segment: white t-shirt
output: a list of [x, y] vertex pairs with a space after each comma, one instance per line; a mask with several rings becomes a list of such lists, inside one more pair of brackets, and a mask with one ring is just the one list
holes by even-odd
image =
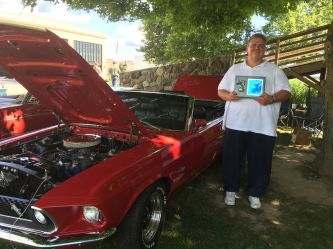
[[[247, 98], [241, 98], [240, 100], [234, 101], [227, 101], [225, 108], [225, 112], [223, 126], [231, 129], [243, 131], [249, 131], [270, 136], [277, 136], [276, 132], [281, 102], [278, 102], [264, 106], [258, 103], [255, 99]], [[244, 76], [258, 76], [266, 78], [265, 91], [267, 94], [272, 95], [281, 90], [285, 90], [291, 92], [291, 88], [288, 79], [284, 73], [279, 67], [272, 63], [265, 61], [263, 63], [252, 68], [244, 61], [243, 63], [235, 64], [225, 74], [218, 87], [219, 90], [233, 91], [235, 84], [235, 75]]]

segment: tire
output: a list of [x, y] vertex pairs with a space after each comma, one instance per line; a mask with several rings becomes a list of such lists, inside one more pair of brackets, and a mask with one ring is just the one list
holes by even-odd
[[165, 186], [161, 183], [156, 183], [147, 188], [139, 197], [129, 211], [120, 225], [112, 241], [114, 248], [121, 249], [148, 249], [155, 248], [164, 223], [166, 212], [166, 195]]

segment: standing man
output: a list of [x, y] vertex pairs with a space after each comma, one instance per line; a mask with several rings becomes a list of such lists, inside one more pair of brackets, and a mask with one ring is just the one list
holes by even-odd
[[[278, 117], [279, 115], [280, 103], [291, 97], [291, 89], [288, 79], [282, 70], [276, 65], [267, 61], [263, 60], [265, 52], [266, 42], [265, 36], [261, 34], [255, 34], [249, 38], [247, 46], [247, 58], [243, 63], [235, 64], [225, 74], [218, 87], [218, 94], [221, 99], [226, 101], [224, 120], [223, 124], [225, 131], [224, 137], [223, 158], [223, 168], [224, 188], [226, 192], [225, 201], [226, 205], [235, 205], [235, 194], [240, 190], [240, 181], [243, 164], [247, 159], [248, 167], [248, 181], [246, 192], [251, 208], [257, 209], [261, 207], [260, 199], [263, 195], [268, 186], [270, 180], [273, 151], [275, 142]], [[235, 76], [249, 76], [253, 78], [257, 77], [265, 79], [264, 93], [257, 97], [251, 98], [243, 98], [237, 95], [235, 91]]]
[[113, 63], [109, 71], [109, 72], [111, 76], [112, 82], [112, 86], [114, 87], [119, 85], [118, 83], [120, 70], [118, 65], [117, 65], [115, 61], [113, 61]]

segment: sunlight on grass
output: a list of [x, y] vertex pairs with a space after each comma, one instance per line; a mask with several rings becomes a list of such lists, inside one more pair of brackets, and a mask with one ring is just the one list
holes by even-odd
[[281, 225], [281, 223], [280, 222], [276, 220], [272, 220], [272, 223], [276, 225]]
[[289, 127], [281, 127], [281, 126], [277, 128], [277, 133], [284, 134], [291, 134], [293, 130], [293, 128]]
[[163, 231], [162, 234], [163, 236], [171, 238], [178, 238], [180, 236], [179, 233], [174, 230], [169, 231], [171, 230], [167, 231]]
[[184, 240], [184, 244], [185, 244], [187, 248], [193, 248], [195, 245], [194, 241], [190, 239], [186, 239]]
[[214, 183], [209, 182], [208, 184], [207, 182], [207, 187], [212, 190], [217, 190], [220, 186], [220, 184]]

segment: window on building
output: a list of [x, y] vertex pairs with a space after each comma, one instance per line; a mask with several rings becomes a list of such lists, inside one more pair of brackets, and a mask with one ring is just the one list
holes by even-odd
[[98, 44], [80, 41], [76, 41], [75, 39], [74, 43], [74, 47], [77, 52], [89, 63], [95, 63], [97, 62], [102, 68], [102, 44]]

